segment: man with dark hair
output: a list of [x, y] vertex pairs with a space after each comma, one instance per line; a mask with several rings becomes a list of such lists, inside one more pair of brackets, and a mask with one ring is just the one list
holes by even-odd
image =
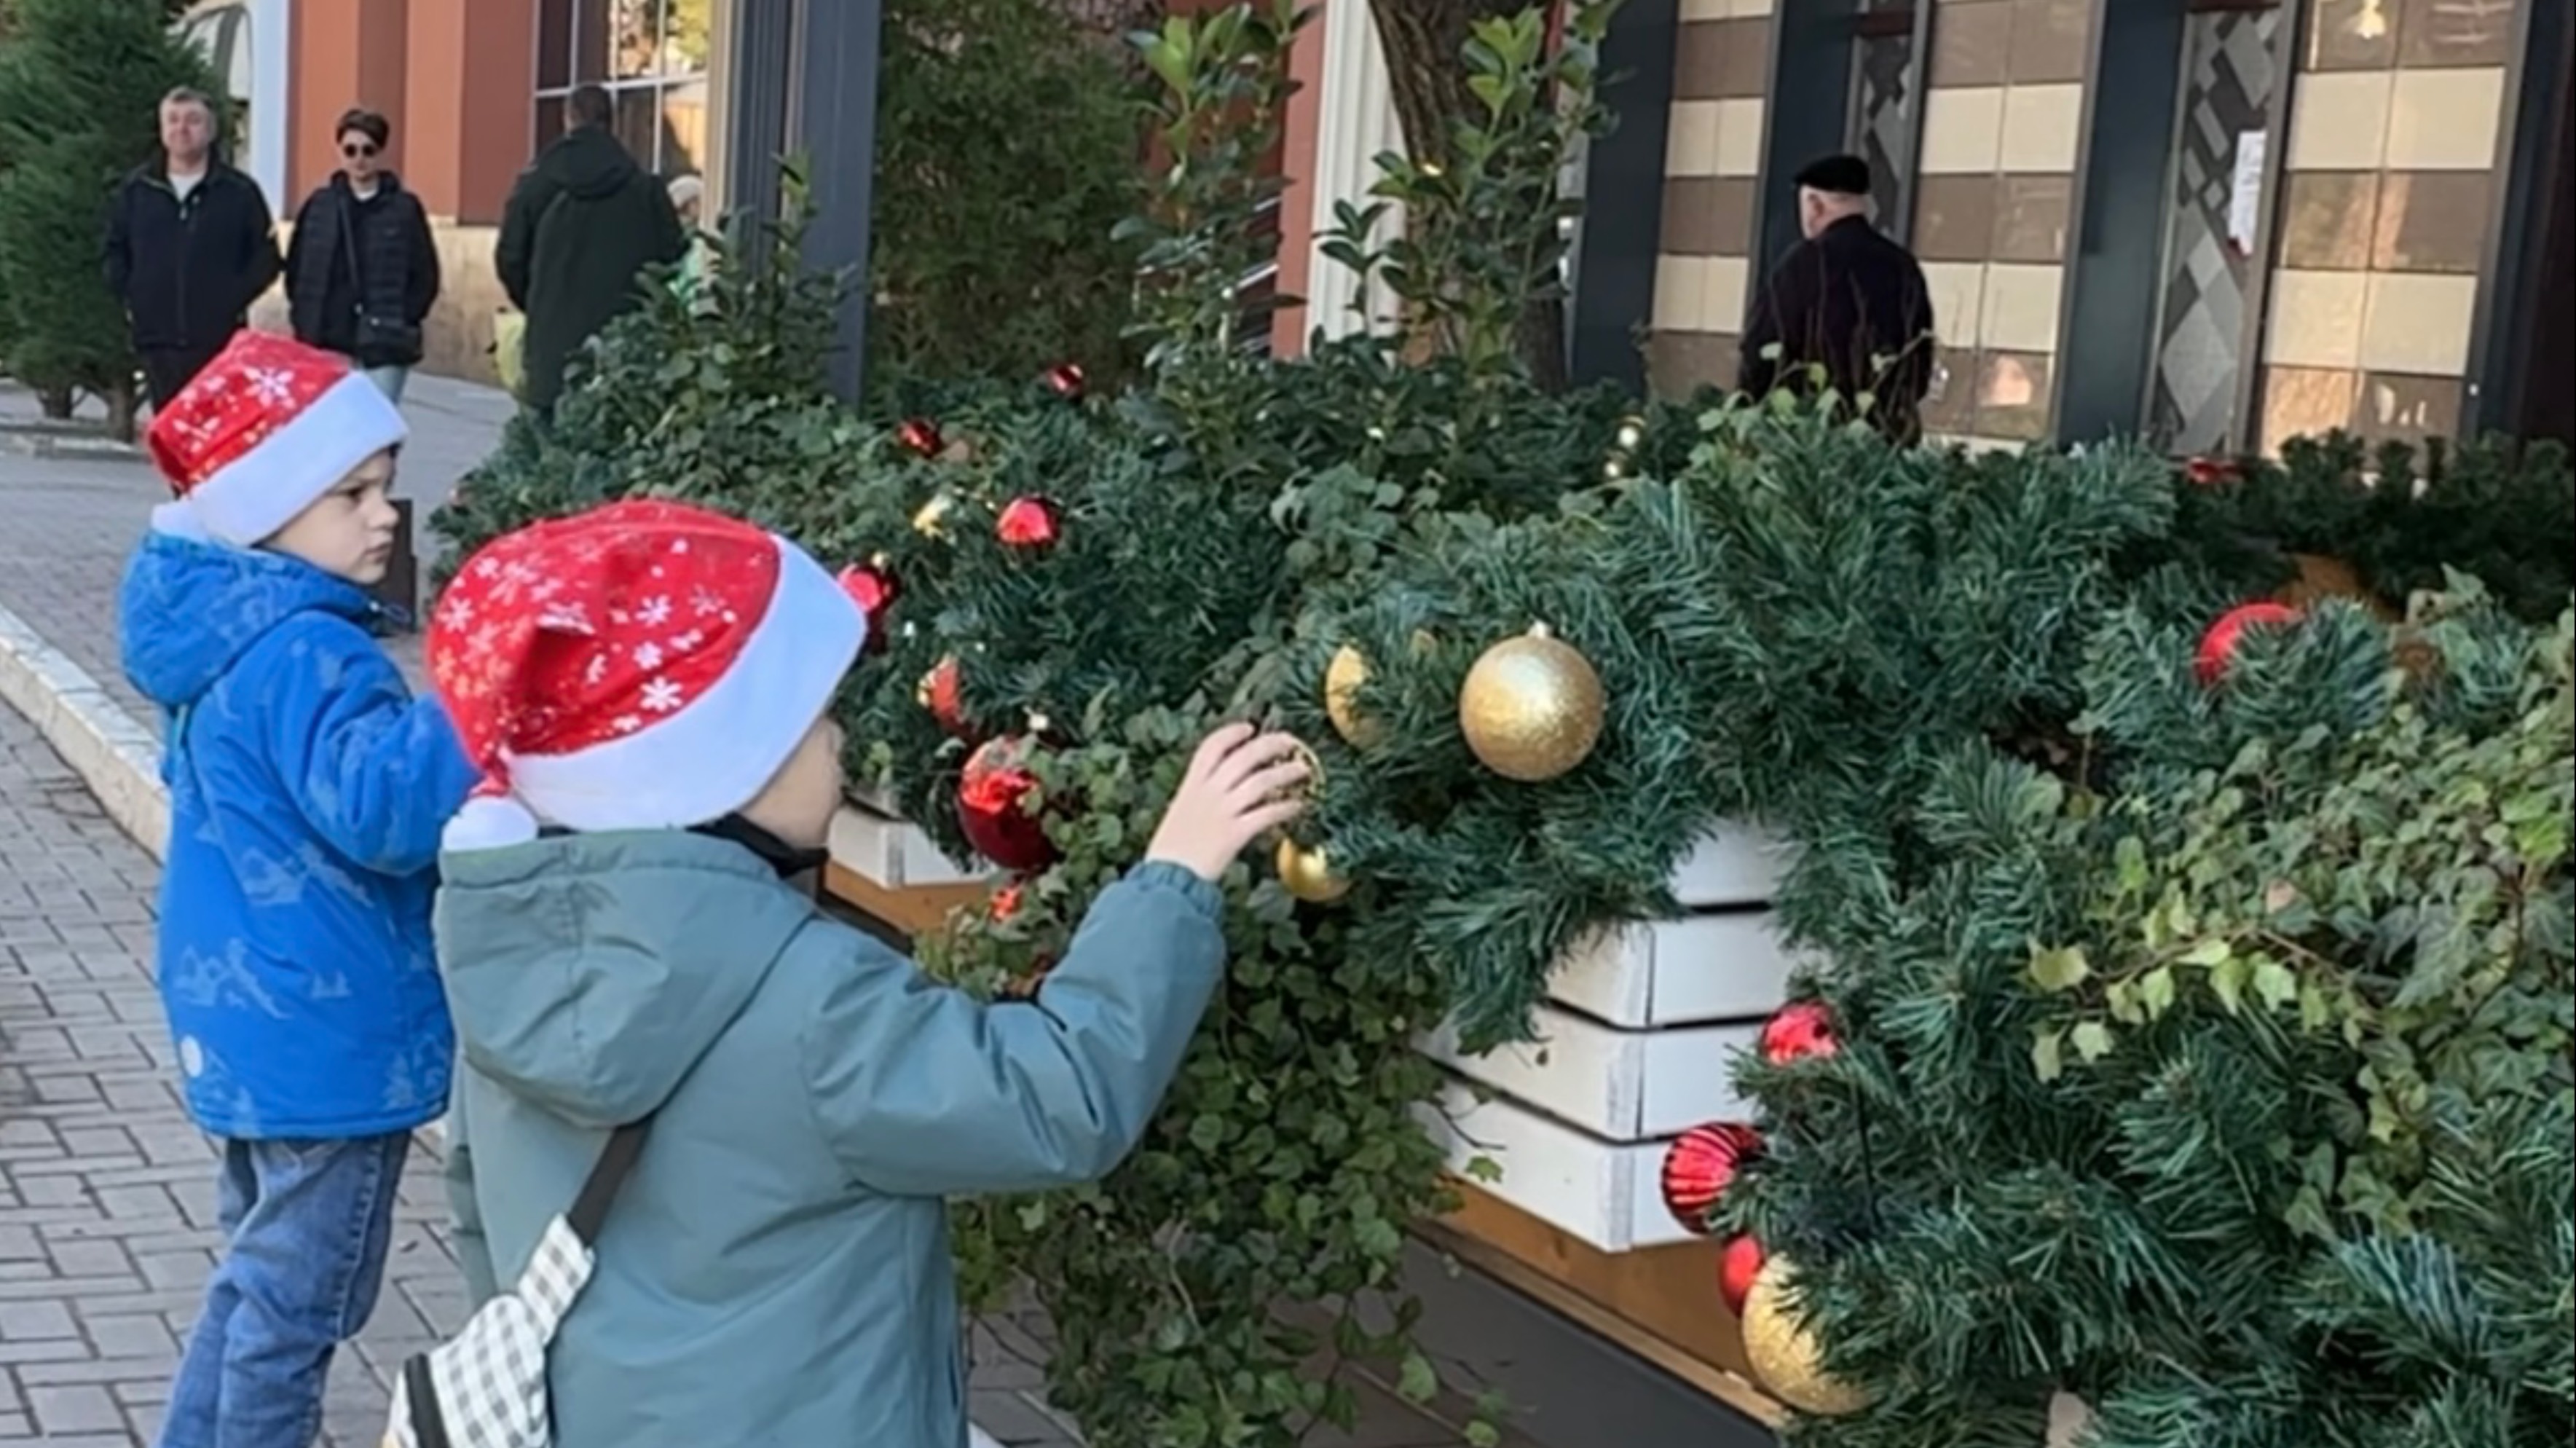
[[104, 275], [111, 292], [124, 304], [151, 405], [158, 411], [244, 327], [251, 304], [275, 281], [282, 265], [270, 206], [254, 180], [224, 162], [217, 152], [214, 102], [193, 88], [171, 90], [159, 104], [160, 154], [125, 178], [111, 200], [104, 250]]
[[567, 131], [547, 146], [518, 180], [503, 214], [495, 265], [509, 299], [524, 313], [521, 400], [540, 415], [550, 415], [561, 391], [567, 362], [614, 319], [642, 303], [646, 269], [681, 259], [687, 243], [665, 186], [642, 169], [614, 135], [614, 98], [602, 87], [588, 84], [572, 92], [566, 107]]
[[1923, 272], [1909, 251], [1880, 232], [1869, 219], [1871, 175], [1865, 159], [1838, 154], [1813, 162], [1796, 175], [1803, 240], [1786, 255], [1756, 293], [1742, 342], [1739, 388], [1757, 397], [1777, 387], [1806, 392], [1821, 384], [1848, 400], [1866, 393], [1874, 399], [1870, 420], [1893, 439], [1909, 443], [1920, 436], [1920, 407], [1932, 379], [1935, 318]]

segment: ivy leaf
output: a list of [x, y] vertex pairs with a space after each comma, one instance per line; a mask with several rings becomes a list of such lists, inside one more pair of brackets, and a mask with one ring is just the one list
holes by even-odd
[[2252, 968], [2251, 963], [2246, 958], [2231, 953], [2212, 967], [2209, 983], [2224, 1009], [2231, 1014], [2240, 1013]]
[[2047, 1027], [2035, 1031], [2031, 1052], [2032, 1063], [2035, 1073], [2042, 1082], [2054, 1082], [2063, 1075], [2062, 1053], [2064, 1034], [2059, 1028]]
[[2096, 1062], [2108, 1054], [2113, 1046], [2113, 1035], [2110, 1027], [2103, 1022], [2087, 1020], [2075, 1026], [2071, 1034], [2071, 1042], [2081, 1059], [2088, 1063]]
[[2177, 996], [2172, 966], [2160, 966], [2147, 974], [2139, 983], [2137, 994], [2138, 1002], [2149, 1020], [2160, 1018], [2172, 1007]]
[[1406, 1354], [1399, 1373], [1397, 1390], [1404, 1399], [1415, 1404], [1428, 1404], [1437, 1394], [1439, 1386], [1436, 1372], [1428, 1358], [1417, 1350]]
[[2088, 958], [2080, 945], [2044, 949], [2034, 949], [2029, 968], [2030, 979], [2043, 990], [2055, 993], [2070, 990], [2088, 978], [2091, 972]]
[[2299, 993], [2297, 976], [2288, 966], [2276, 958], [2266, 955], [2257, 958], [2252, 966], [2251, 982], [2257, 995], [2268, 1008], [2277, 1010], [2295, 1000]]

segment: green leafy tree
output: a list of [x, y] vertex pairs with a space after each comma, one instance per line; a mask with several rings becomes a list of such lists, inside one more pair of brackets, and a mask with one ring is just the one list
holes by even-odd
[[149, 0], [15, 0], [15, 36], [0, 52], [0, 152], [11, 163], [0, 175], [0, 304], [7, 307], [8, 369], [30, 385], [68, 401], [74, 389], [99, 395], [108, 402], [111, 431], [130, 436], [137, 403], [137, 367], [119, 301], [108, 292], [99, 265], [109, 196], [119, 178], [154, 152], [159, 99], [175, 86], [211, 86], [201, 58], [168, 30], [161, 6]]

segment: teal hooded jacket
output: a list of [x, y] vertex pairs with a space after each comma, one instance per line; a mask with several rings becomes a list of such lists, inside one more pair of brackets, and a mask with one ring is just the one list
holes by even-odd
[[1075, 1184], [1105, 1176], [1131, 1149], [1153, 1116], [1219, 980], [1224, 956], [1216, 888], [1182, 867], [1148, 862], [1102, 894], [1034, 1001], [986, 1004], [931, 980], [897, 952], [827, 916], [745, 846], [685, 831], [575, 835], [445, 857], [435, 931], [462, 1054], [449, 1167], [467, 1279], [478, 1304], [523, 1267], [548, 1221], [567, 1208], [614, 1127], [651, 1116], [651, 1134], [599, 1237], [597, 1273], [567, 1319], [549, 1362], [556, 1448], [964, 1448], [968, 1441], [959, 1314], [943, 1198]]

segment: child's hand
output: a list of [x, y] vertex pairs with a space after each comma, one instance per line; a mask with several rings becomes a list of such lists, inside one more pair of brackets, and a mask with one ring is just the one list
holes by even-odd
[[1302, 796], [1279, 797], [1309, 776], [1297, 739], [1282, 733], [1255, 734], [1253, 725], [1235, 722], [1216, 731], [1201, 743], [1149, 846], [1146, 858], [1181, 865], [1213, 883], [1256, 836], [1295, 817], [1305, 806]]

